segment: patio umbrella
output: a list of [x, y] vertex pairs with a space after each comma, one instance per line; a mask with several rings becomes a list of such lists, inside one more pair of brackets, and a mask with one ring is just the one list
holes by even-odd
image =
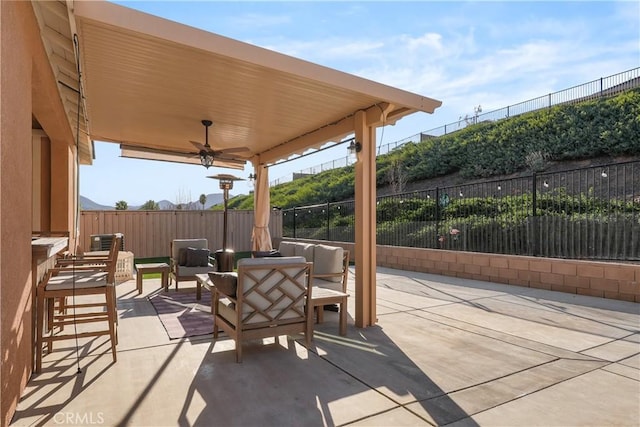
[[270, 215], [270, 196], [268, 182], [268, 169], [264, 166], [260, 165], [255, 168], [256, 174], [254, 193], [254, 226], [252, 236], [252, 251], [268, 251], [272, 250], [271, 236], [268, 228]]

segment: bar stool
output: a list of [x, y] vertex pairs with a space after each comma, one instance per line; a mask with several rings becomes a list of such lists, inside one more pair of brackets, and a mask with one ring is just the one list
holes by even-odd
[[[113, 361], [117, 361], [116, 349], [117, 341], [117, 315], [115, 285], [115, 276], [118, 253], [121, 238], [115, 237], [108, 256], [101, 264], [89, 265], [85, 264], [61, 266], [50, 269], [36, 291], [37, 296], [36, 355], [35, 373], [41, 372], [43, 344], [47, 343], [47, 353], [51, 352], [53, 341], [65, 340], [88, 337], [109, 336]], [[85, 331], [78, 333], [62, 333], [65, 326], [91, 323], [95, 322], [107, 322], [107, 328]], [[76, 303], [76, 297], [95, 296], [104, 295], [104, 301]], [[44, 334], [44, 327], [45, 307], [47, 312], [47, 335]], [[57, 300], [59, 307], [54, 307]], [[56, 328], [59, 333], [54, 333]]]

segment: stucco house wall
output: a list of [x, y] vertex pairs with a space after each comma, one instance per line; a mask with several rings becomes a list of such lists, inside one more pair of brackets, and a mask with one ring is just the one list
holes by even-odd
[[[74, 165], [73, 139], [47, 56], [40, 38], [38, 25], [30, 2], [14, 1], [1, 1], [0, 6], [0, 277], [0, 425], [8, 425], [24, 388], [32, 373], [33, 347], [33, 302], [35, 297], [32, 282], [32, 259], [31, 238], [34, 224], [40, 224], [42, 230], [69, 231], [73, 229], [73, 203], [69, 189]], [[33, 134], [32, 130], [33, 118], [39, 123], [46, 137], [40, 138], [45, 144], [54, 142], [53, 148], [60, 163], [52, 165], [48, 154], [34, 163], [43, 172], [35, 174], [41, 179], [35, 186], [43, 196], [39, 200], [56, 200], [57, 205], [47, 206], [42, 212], [33, 212], [40, 205], [33, 200], [34, 176]]]

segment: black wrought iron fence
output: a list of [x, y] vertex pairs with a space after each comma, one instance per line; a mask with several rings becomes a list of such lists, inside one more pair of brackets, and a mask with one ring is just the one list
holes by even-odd
[[[377, 243], [384, 245], [433, 248], [479, 252], [564, 258], [640, 261], [640, 160], [550, 173], [540, 173], [525, 177], [427, 189], [413, 192], [377, 197]], [[350, 242], [354, 242], [356, 222], [353, 201], [292, 208], [283, 211], [283, 235], [287, 237]]]
[[409, 142], [418, 142], [452, 133], [478, 123], [486, 121], [496, 121], [563, 104], [574, 104], [589, 100], [612, 96], [635, 88], [640, 86], [640, 67], [629, 70], [562, 90], [498, 109], [486, 112], [482, 112], [478, 107], [473, 114], [460, 117], [458, 121], [434, 128], [389, 144], [380, 147], [377, 154], [385, 154]]
[[[397, 141], [382, 145], [378, 149], [377, 155], [386, 154], [410, 142], [420, 142], [435, 137], [446, 135], [484, 121], [496, 121], [520, 115], [529, 112], [543, 109], [563, 104], [573, 104], [585, 101], [614, 95], [640, 86], [640, 67], [578, 85], [559, 91], [498, 109], [486, 112], [482, 112], [480, 108], [476, 109], [473, 115], [467, 115], [454, 122], [413, 135]], [[299, 171], [292, 176], [280, 178], [270, 182], [270, 187], [290, 181], [297, 175], [310, 175], [349, 165], [349, 160], [346, 155], [344, 158], [337, 159]]]

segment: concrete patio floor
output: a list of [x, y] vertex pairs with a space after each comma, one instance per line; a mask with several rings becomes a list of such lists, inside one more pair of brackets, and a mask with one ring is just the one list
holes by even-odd
[[[159, 279], [145, 279], [143, 295], [136, 294], [135, 279], [119, 285], [119, 332], [118, 361], [114, 365], [105, 339], [95, 339], [80, 348], [79, 374], [71, 341], [58, 343], [53, 353], [43, 357], [43, 372], [30, 380], [11, 425], [254, 426], [306, 426], [339, 425], [395, 426], [413, 425], [488, 426], [640, 426], [640, 304], [381, 268], [378, 272], [378, 324], [361, 330], [353, 326], [354, 298], [350, 298], [350, 320], [347, 337], [338, 336], [337, 313], [326, 312], [323, 325], [317, 325], [313, 347], [307, 352], [302, 336], [246, 344], [242, 364], [235, 363], [234, 342], [224, 337], [213, 343], [211, 336], [170, 341], [147, 296], [158, 291]], [[349, 284], [353, 291], [353, 273]]]

